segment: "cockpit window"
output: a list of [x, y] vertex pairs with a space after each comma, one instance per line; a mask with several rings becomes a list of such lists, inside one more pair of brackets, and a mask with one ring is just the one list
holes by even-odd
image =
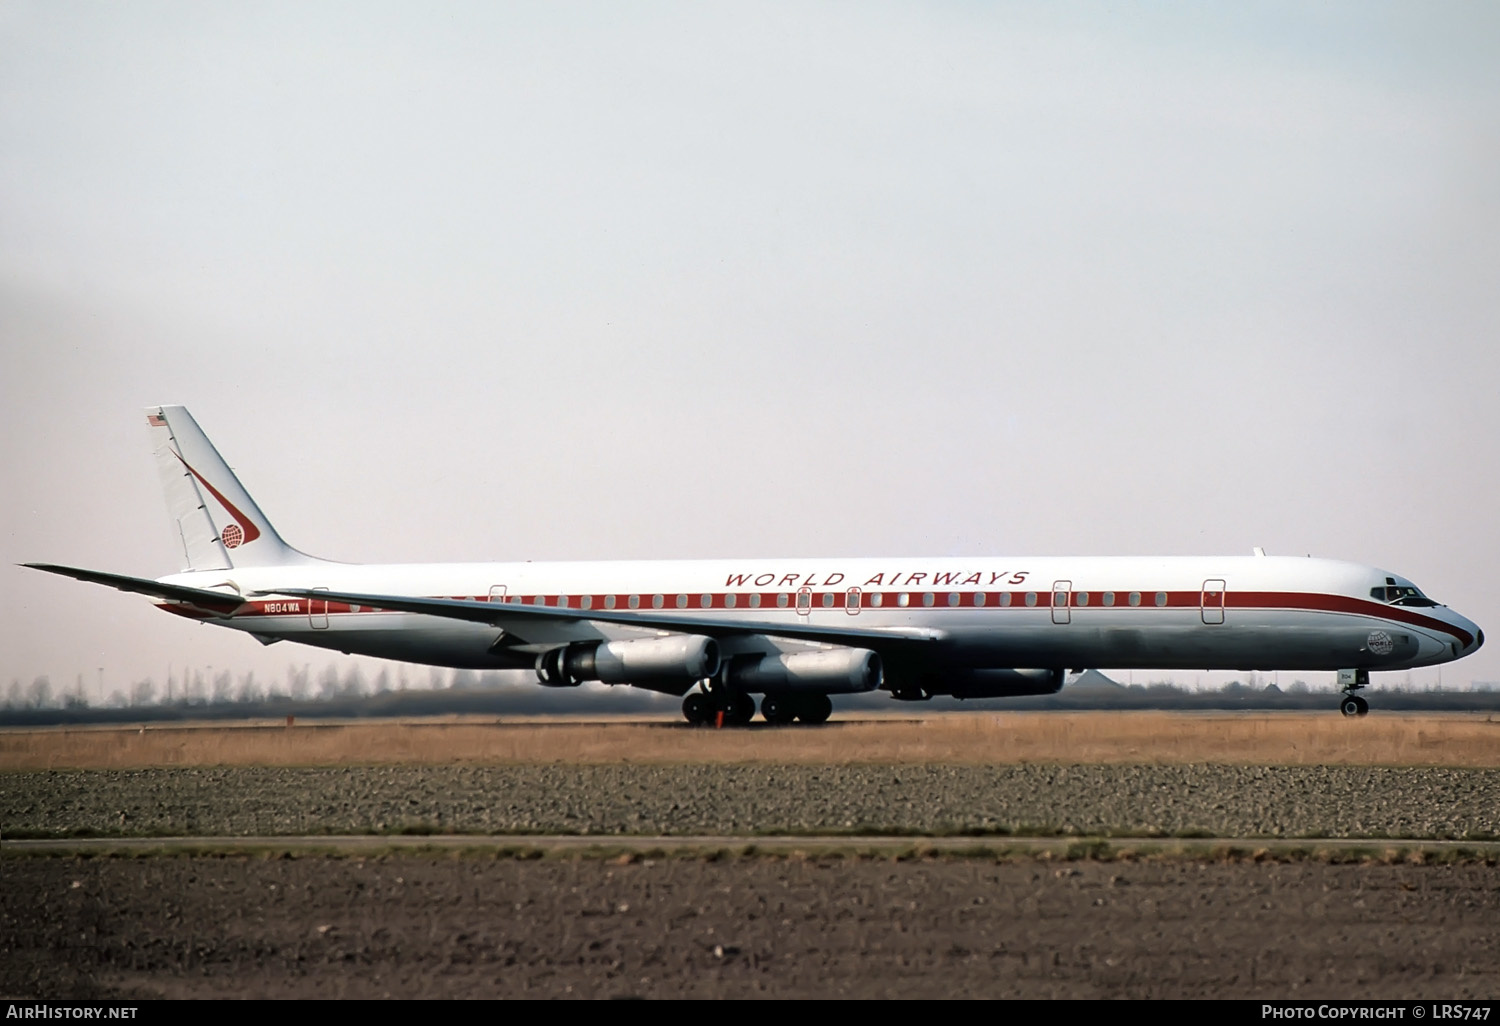
[[1438, 606], [1437, 602], [1426, 597], [1416, 587], [1388, 584], [1384, 586], [1373, 587], [1370, 592], [1373, 599], [1395, 605], [1414, 607], [1427, 607]]

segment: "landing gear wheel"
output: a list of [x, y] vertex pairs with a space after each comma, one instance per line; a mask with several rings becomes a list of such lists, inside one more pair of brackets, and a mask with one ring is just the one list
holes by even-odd
[[754, 700], [742, 692], [733, 692], [729, 698], [728, 705], [724, 713], [724, 721], [726, 725], [741, 726], [748, 725], [754, 717], [756, 710]]
[[1358, 696], [1357, 692], [1369, 686], [1369, 670], [1360, 668], [1342, 669], [1338, 671], [1338, 682], [1341, 687], [1342, 695], [1340, 702], [1340, 711], [1346, 717], [1364, 716], [1368, 714], [1369, 708], [1367, 701]]
[[689, 723], [698, 726], [709, 724], [714, 714], [714, 710], [707, 696], [697, 691], [686, 696], [682, 708], [684, 716]]
[[822, 724], [828, 720], [832, 711], [832, 702], [826, 695], [810, 695], [802, 698], [798, 704], [797, 717], [803, 724]]
[[791, 724], [795, 720], [796, 712], [794, 704], [785, 698], [772, 695], [766, 695], [761, 699], [760, 710], [762, 715], [768, 723], [779, 725]]

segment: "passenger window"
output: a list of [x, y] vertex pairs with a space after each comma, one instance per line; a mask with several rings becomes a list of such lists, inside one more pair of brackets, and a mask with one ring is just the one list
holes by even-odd
[[633, 594], [629, 596], [628, 602], [629, 608], [634, 609], [639, 608], [639, 595]]
[[933, 593], [923, 593], [923, 605], [929, 607], [933, 605], [935, 597]]
[[949, 593], [948, 598], [948, 604], [951, 606], [959, 606], [961, 599], [960, 593]]
[[657, 594], [653, 596], [652, 602], [653, 608], [661, 609], [664, 604], [664, 596], [661, 594]]
[[1009, 607], [1012, 603], [1012, 595], [1008, 592], [1002, 592], [1000, 598], [1000, 605], [1003, 607]]
[[1076, 595], [1077, 605], [1081, 607], [1089, 605], [1089, 593], [1085, 592], [1078, 592]]
[[710, 594], [703, 594], [701, 597], [701, 608], [712, 608], [713, 596]]
[[872, 594], [870, 597], [870, 604], [875, 607], [879, 607], [883, 605], [883, 594], [878, 592]]
[[592, 595], [585, 595], [581, 597], [580, 606], [583, 609], [592, 609]]
[[777, 602], [778, 606], [783, 608], [787, 606], [789, 601], [787, 593], [778, 593], [777, 598]]
[[1115, 600], [1115, 596], [1113, 592], [1105, 592], [1102, 596], [1102, 605], [1106, 607], [1113, 607]]
[[830, 608], [833, 606], [834, 594], [830, 592], [825, 592], [822, 596], [822, 605], [826, 608]]
[[751, 608], [758, 608], [761, 603], [761, 597], [759, 593], [752, 593], [749, 598], [749, 604]]
[[898, 598], [898, 606], [903, 607], [907, 607], [909, 604], [909, 593], [901, 593]]
[[676, 597], [676, 606], [679, 608], [686, 608], [688, 601], [687, 594], [678, 594]]
[[982, 592], [979, 592], [974, 594], [974, 605], [982, 607], [986, 604], [986, 594]]
[[614, 609], [616, 605], [616, 596], [612, 594], [605, 596], [605, 609]]
[[1034, 592], [1027, 592], [1025, 596], [1025, 604], [1028, 606], [1035, 606], [1037, 601], [1037, 594]]
[[1128, 604], [1131, 606], [1139, 606], [1141, 599], [1141, 593], [1132, 591], [1128, 596]]
[[726, 595], [724, 604], [726, 608], [733, 608], [736, 606], [737, 596], [732, 593]]
[[1158, 607], [1164, 607], [1167, 603], [1167, 593], [1163, 591], [1156, 592], [1155, 603]]

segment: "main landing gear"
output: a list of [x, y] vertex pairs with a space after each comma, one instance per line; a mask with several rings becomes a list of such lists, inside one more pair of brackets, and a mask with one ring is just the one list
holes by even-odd
[[[744, 692], [728, 688], [719, 681], [707, 681], [703, 690], [690, 693], [683, 700], [683, 716], [692, 725], [746, 726], [753, 720], [756, 709], [754, 699]], [[827, 721], [832, 711], [832, 701], [824, 694], [795, 695], [791, 694], [767, 694], [761, 700], [760, 711], [767, 722], [774, 725], [784, 725], [799, 721], [805, 724], [820, 724]]]
[[1339, 670], [1338, 680], [1343, 693], [1340, 703], [1340, 711], [1346, 717], [1366, 716], [1370, 707], [1365, 699], [1355, 693], [1368, 686], [1369, 678], [1368, 671], [1363, 669]]
[[695, 725], [714, 725], [721, 722], [725, 726], [747, 726], [756, 712], [754, 700], [742, 692], [726, 690], [722, 692], [716, 690], [707, 692], [694, 692], [687, 695], [683, 702], [683, 714], [689, 723]]
[[826, 722], [832, 711], [832, 704], [827, 695], [819, 694], [798, 695], [786, 694], [766, 694], [761, 701], [761, 713], [767, 722], [776, 725], [786, 725], [798, 720], [805, 724], [820, 724]]

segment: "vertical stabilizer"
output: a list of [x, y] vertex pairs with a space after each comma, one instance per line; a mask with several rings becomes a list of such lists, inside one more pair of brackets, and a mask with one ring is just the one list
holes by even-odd
[[286, 545], [184, 406], [159, 406], [146, 408], [148, 425], [174, 531], [184, 553], [186, 570], [210, 570], [236, 567], [305, 564], [319, 561]]

